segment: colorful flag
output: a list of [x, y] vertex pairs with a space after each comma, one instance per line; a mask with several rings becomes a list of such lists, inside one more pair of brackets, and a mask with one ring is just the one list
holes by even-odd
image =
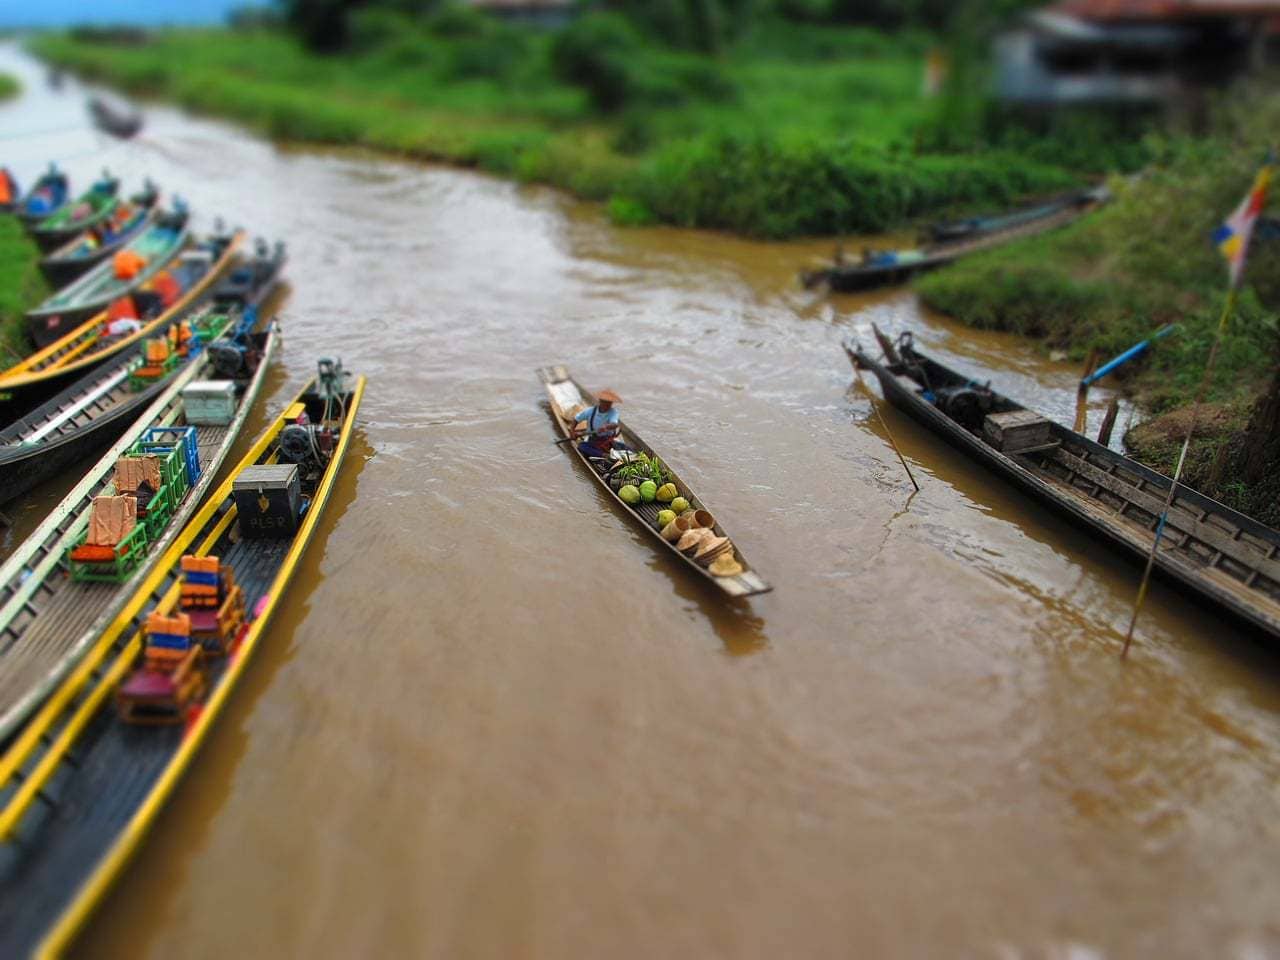
[[1229, 270], [1231, 288], [1238, 287], [1243, 274], [1249, 244], [1254, 227], [1266, 203], [1269, 186], [1274, 169], [1274, 159], [1269, 159], [1259, 172], [1250, 192], [1231, 216], [1213, 235], [1214, 242], [1227, 261]]

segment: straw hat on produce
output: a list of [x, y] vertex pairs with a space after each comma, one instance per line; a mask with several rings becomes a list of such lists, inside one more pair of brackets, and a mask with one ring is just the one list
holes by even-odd
[[623, 402], [621, 397], [614, 391], [610, 389], [605, 389], [600, 391], [597, 397], [597, 401], [608, 402], [618, 404]]

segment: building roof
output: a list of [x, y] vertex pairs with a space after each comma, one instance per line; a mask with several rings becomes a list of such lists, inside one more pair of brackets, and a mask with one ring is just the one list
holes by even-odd
[[1163, 21], [1212, 17], [1228, 17], [1269, 18], [1280, 17], [1280, 0], [1061, 0], [1050, 8], [1054, 12], [1095, 21]]
[[487, 10], [520, 12], [553, 11], [566, 10], [574, 5], [575, 0], [468, 0], [471, 6]]

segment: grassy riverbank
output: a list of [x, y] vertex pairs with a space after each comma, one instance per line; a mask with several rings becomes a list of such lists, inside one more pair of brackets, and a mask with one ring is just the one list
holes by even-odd
[[880, 231], [918, 217], [966, 208], [998, 209], [1023, 196], [1060, 190], [1116, 160], [1118, 154], [1061, 147], [1079, 140], [1068, 134], [1036, 140], [1014, 136], [946, 150], [925, 148], [937, 130], [943, 107], [919, 93], [928, 37], [910, 32], [891, 36], [866, 29], [769, 22], [718, 57], [656, 46], [609, 19], [586, 21], [572, 35], [520, 30], [456, 11], [415, 22], [378, 12], [358, 21], [353, 49], [339, 55], [313, 55], [283, 31], [168, 30], [126, 43], [80, 34], [45, 35], [32, 41], [34, 51], [51, 62], [139, 93], [169, 98], [200, 111], [232, 117], [282, 139], [368, 146], [407, 155], [476, 166], [505, 176], [557, 185], [585, 198], [608, 202], [616, 220], [717, 228], [770, 237]]
[[5, 73], [0, 73], [0, 102], [15, 97], [21, 90], [21, 85], [17, 78]]
[[28, 237], [19, 220], [12, 215], [0, 214], [0, 369], [7, 367], [18, 357], [26, 356], [32, 350], [24, 328], [24, 311], [43, 300], [50, 293], [38, 266], [40, 252], [32, 240]]
[[[1173, 470], [1178, 444], [1169, 442], [1199, 384], [1224, 303], [1227, 283], [1225, 264], [1209, 238], [1248, 190], [1280, 119], [1280, 97], [1273, 86], [1236, 91], [1217, 113], [1217, 130], [1205, 140], [1170, 140], [1159, 147], [1157, 160], [1138, 181], [1113, 183], [1117, 196], [1111, 206], [1067, 229], [977, 255], [922, 279], [916, 287], [926, 303], [974, 326], [1012, 331], [1039, 338], [1081, 360], [1095, 347], [1104, 358], [1123, 351], [1164, 324], [1177, 323], [1179, 330], [1144, 358], [1116, 376], [1150, 413], [1171, 415], [1131, 437], [1133, 452], [1164, 473]], [[1265, 484], [1245, 483], [1231, 465], [1248, 459], [1263, 433], [1248, 427], [1259, 397], [1269, 389], [1280, 355], [1280, 243], [1257, 242], [1210, 390], [1214, 413], [1206, 417], [1189, 460], [1188, 477], [1194, 486], [1241, 509], [1280, 523], [1280, 512]]]

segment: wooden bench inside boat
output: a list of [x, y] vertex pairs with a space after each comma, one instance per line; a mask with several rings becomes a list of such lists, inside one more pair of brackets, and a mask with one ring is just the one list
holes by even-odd
[[148, 617], [144, 626], [146, 641], [143, 664], [117, 689], [116, 700], [119, 717], [124, 722], [143, 725], [179, 724], [185, 721], [188, 709], [199, 701], [205, 690], [206, 682], [203, 666], [203, 646], [192, 638], [191, 618], [183, 612], [169, 617], [153, 611]]
[[209, 655], [225, 655], [230, 651], [245, 620], [245, 597], [230, 567], [221, 564], [217, 557], [201, 557], [189, 555], [181, 559], [180, 606], [190, 620], [192, 638], [200, 643]]

